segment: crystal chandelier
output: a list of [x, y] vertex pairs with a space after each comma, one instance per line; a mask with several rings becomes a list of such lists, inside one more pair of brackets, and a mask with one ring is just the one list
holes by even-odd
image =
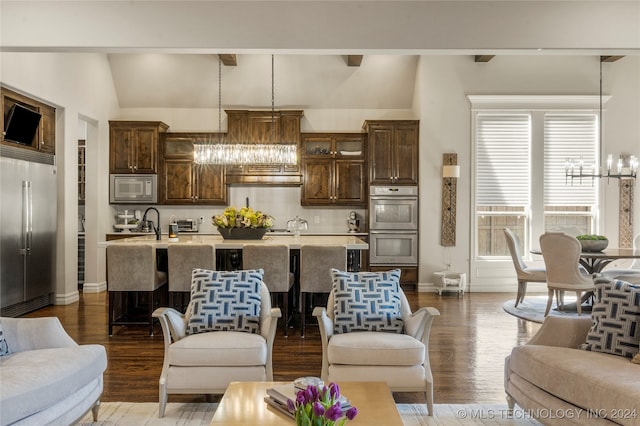
[[[274, 143], [275, 139], [274, 64], [274, 56], [271, 55], [271, 85], [272, 143], [268, 144], [239, 143], [233, 144], [224, 143], [220, 138], [217, 143], [200, 143], [194, 144], [194, 161], [198, 164], [238, 165], [259, 164], [280, 164], [293, 165], [297, 163], [297, 144], [288, 144]], [[220, 58], [218, 71], [219, 85], [218, 131], [221, 136], [221, 63]]]
[[[637, 155], [619, 154], [616, 163], [615, 171], [613, 168], [613, 154], [607, 155], [607, 164], [606, 173], [597, 173], [595, 164], [585, 165], [583, 159], [566, 159], [565, 166], [565, 178], [568, 183], [570, 179], [572, 186], [574, 179], [578, 179], [581, 183], [583, 179], [592, 179], [605, 177], [607, 178], [630, 179], [636, 179], [639, 163]], [[600, 58], [599, 116], [600, 117], [599, 134], [600, 143], [602, 144], [602, 116], [602, 100], [603, 96], [602, 81], [602, 58]]]

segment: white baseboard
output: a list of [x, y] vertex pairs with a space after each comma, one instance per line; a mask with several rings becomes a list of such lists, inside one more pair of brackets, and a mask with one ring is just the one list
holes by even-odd
[[102, 292], [107, 291], [107, 285], [106, 281], [102, 281], [104, 282], [96, 283], [89, 283], [85, 282], [83, 285], [83, 293], [98, 293]]
[[[465, 292], [484, 292], [507, 293], [513, 293], [514, 297], [517, 292], [517, 283], [510, 284], [498, 283], [488, 284], [490, 283], [468, 283]], [[527, 292], [535, 293], [537, 292], [542, 293], [546, 293], [547, 291], [546, 283], [529, 283], [527, 287]], [[418, 292], [436, 292], [435, 287], [433, 283], [418, 283]]]
[[55, 299], [54, 304], [57, 305], [66, 305], [80, 301], [79, 300], [79, 292], [77, 290], [64, 294], [55, 294]]

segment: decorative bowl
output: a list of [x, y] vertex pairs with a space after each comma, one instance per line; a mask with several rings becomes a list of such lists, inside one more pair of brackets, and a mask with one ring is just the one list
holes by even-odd
[[596, 240], [579, 240], [582, 246], [582, 251], [587, 252], [598, 252], [603, 250], [607, 248], [609, 242], [608, 239], [600, 239]]
[[224, 239], [251, 240], [261, 240], [268, 230], [268, 228], [243, 228], [239, 227], [225, 228], [218, 227], [217, 229]]

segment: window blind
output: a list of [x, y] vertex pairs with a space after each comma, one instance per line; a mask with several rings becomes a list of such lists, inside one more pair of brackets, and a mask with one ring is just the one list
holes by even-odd
[[530, 123], [531, 119], [529, 114], [489, 114], [477, 113], [476, 118], [476, 205], [481, 206], [528, 206], [530, 201]]
[[[572, 186], [565, 176], [565, 165], [567, 159], [582, 159], [585, 166], [585, 173], [598, 173], [597, 152], [598, 148], [597, 139], [597, 114], [557, 114], [547, 113], [544, 118], [544, 203], [548, 206], [590, 206], [595, 204], [598, 185], [598, 179], [587, 178], [582, 180], [574, 179]], [[591, 169], [592, 164], [595, 168]]]

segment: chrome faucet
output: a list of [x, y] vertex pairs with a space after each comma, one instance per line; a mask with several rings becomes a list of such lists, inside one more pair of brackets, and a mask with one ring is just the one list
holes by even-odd
[[159, 211], [155, 208], [154, 207], [150, 207], [145, 210], [145, 211], [143, 215], [142, 222], [145, 223], [146, 221], [147, 214], [149, 210], [153, 210], [156, 212], [157, 218], [157, 224], [158, 222], [157, 228], [151, 221], [153, 229], [156, 235], [156, 240], [161, 240], [161, 232], [160, 219], [160, 215]]

